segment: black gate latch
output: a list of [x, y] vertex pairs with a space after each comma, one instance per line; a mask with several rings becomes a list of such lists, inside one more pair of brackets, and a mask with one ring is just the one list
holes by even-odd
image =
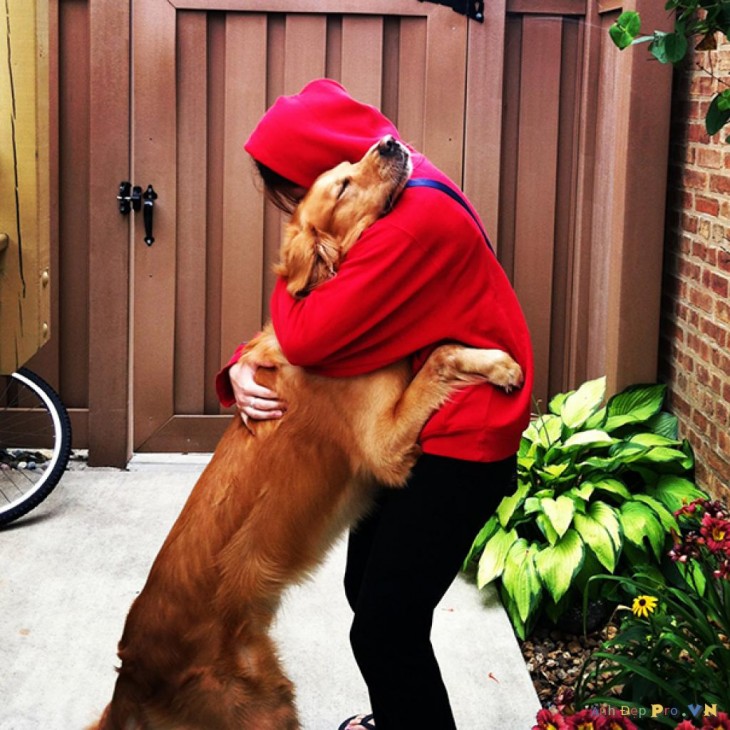
[[145, 235], [144, 242], [149, 246], [153, 245], [155, 238], [152, 236], [154, 203], [158, 196], [150, 183], [143, 194], [141, 186], [136, 186], [132, 187], [131, 183], [127, 181], [120, 182], [118, 198], [119, 204], [119, 210], [121, 214], [125, 215], [129, 214], [132, 210], [136, 212], [143, 206], [143, 215], [145, 231]]

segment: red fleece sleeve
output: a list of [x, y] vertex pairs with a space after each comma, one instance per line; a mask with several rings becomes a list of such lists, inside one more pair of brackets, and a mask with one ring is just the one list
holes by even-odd
[[229, 373], [230, 367], [238, 361], [245, 348], [246, 343], [242, 343], [236, 350], [228, 362], [217, 374], [215, 380], [215, 385], [216, 391], [219, 401], [223, 406], [228, 407], [234, 405], [235, 400], [230, 380]]
[[457, 225], [445, 236], [435, 237], [431, 231], [415, 237], [393, 223], [387, 217], [370, 227], [349, 252], [336, 277], [320, 286], [304, 299], [296, 300], [287, 293], [284, 282], [278, 280], [271, 302], [272, 321], [283, 352], [292, 364], [313, 368], [327, 375], [352, 375], [372, 371], [454, 335], [454, 318], [467, 316], [484, 292], [488, 268], [482, 257], [491, 255], [470, 229], [470, 224]]

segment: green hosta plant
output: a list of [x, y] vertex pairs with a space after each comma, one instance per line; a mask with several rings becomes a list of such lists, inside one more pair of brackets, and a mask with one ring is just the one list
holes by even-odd
[[665, 393], [664, 385], [633, 386], [610, 398], [604, 406], [606, 382], [603, 377], [586, 383], [576, 390], [556, 396], [549, 404], [549, 413], [534, 420], [523, 435], [518, 455], [518, 479], [515, 493], [503, 499], [496, 512], [476, 537], [466, 565], [477, 563], [476, 577], [479, 588], [499, 580], [503, 601], [518, 636], [524, 639], [543, 610], [554, 621], [568, 608], [581, 605], [588, 580], [595, 573], [631, 574], [638, 565], [658, 564], [666, 551], [672, 530], [678, 529], [673, 513], [685, 502], [705, 495], [689, 480], [694, 459], [688, 443], [677, 438], [677, 418], [662, 410]]

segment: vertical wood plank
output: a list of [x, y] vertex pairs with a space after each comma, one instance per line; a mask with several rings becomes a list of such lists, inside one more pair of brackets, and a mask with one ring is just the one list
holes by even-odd
[[557, 180], [554, 269], [553, 290], [554, 303], [552, 308], [549, 379], [548, 396], [567, 390], [571, 385], [568, 375], [570, 329], [573, 312], [573, 301], [575, 230], [577, 201], [576, 192], [578, 180], [578, 133], [581, 113], [579, 92], [582, 69], [582, 56], [580, 52], [583, 37], [581, 25], [574, 19], [564, 19], [563, 24], [563, 46], [560, 84], [558, 157], [556, 174]]
[[342, 21], [341, 81], [352, 96], [362, 102], [380, 107], [382, 102], [383, 46], [383, 18], [375, 16], [345, 16]]
[[400, 41], [398, 71], [398, 98], [397, 121], [398, 129], [403, 139], [424, 153], [425, 135], [426, 52], [427, 28], [427, 20], [423, 18], [402, 18], [400, 25]]
[[595, 134], [593, 195], [590, 262], [588, 274], [589, 289], [588, 310], [588, 328], [586, 344], [586, 370], [589, 378], [607, 374], [608, 363], [606, 345], [609, 328], [615, 325], [609, 321], [608, 305], [610, 294], [610, 257], [616, 234], [616, 222], [623, 214], [621, 202], [618, 196], [617, 177], [620, 171], [616, 154], [620, 138], [628, 133], [625, 95], [619, 93], [620, 77], [625, 77], [629, 57], [624, 54], [611, 54], [607, 36], [608, 24], [613, 20], [608, 16], [601, 16], [599, 20], [604, 37], [599, 40], [603, 51], [600, 55], [599, 83], [597, 98]]
[[222, 359], [226, 359], [241, 340], [255, 333], [260, 326], [262, 314], [263, 239], [263, 198], [251, 181], [250, 162], [243, 148], [244, 141], [266, 109], [266, 47], [266, 19], [264, 15], [245, 15], [229, 14], [226, 24], [226, 43], [223, 196], [222, 203], [223, 227], [223, 260], [221, 286], [222, 296], [221, 325]]
[[581, 82], [577, 150], [577, 179], [575, 221], [575, 243], [573, 253], [570, 327], [567, 336], [566, 347], [568, 351], [566, 375], [569, 384], [574, 385], [601, 373], [590, 373], [588, 368], [589, 334], [591, 247], [596, 178], [594, 170], [597, 140], [597, 108], [601, 74], [600, 51], [604, 29], [599, 21], [597, 8], [591, 3], [583, 25], [582, 67], [583, 73]]
[[493, 244], [499, 255], [499, 209], [502, 143], [502, 123], [506, 21], [506, 0], [493, 0], [484, 5], [484, 25], [469, 21], [468, 28], [467, 74], [467, 91], [465, 115], [464, 158], [464, 190], [482, 217]]
[[[670, 94], [672, 71], [667, 65], [653, 63], [645, 47], [627, 57], [628, 67], [620, 93], [624, 98], [626, 135], [618, 138], [617, 158], [622, 172], [618, 180], [622, 216], [617, 217], [616, 236], [610, 259], [611, 284], [608, 312], [613, 325], [608, 334], [607, 348], [609, 388], [615, 391], [635, 382], [653, 382], [657, 376], [666, 188], [670, 114]], [[670, 31], [671, 21], [661, 4], [637, 0], [636, 7], [647, 27]], [[642, 159], [661, 161], [658, 165], [635, 164]]]
[[58, 76], [61, 95], [65, 102], [60, 108], [59, 153], [59, 169], [60, 183], [58, 190], [59, 207], [64, 214], [60, 216], [58, 234], [60, 242], [57, 259], [60, 270], [53, 272], [53, 279], [63, 280], [63, 292], [59, 304], [59, 320], [64, 323], [73, 322], [72, 328], [65, 326], [52, 336], [58, 348], [60, 373], [59, 386], [67, 406], [77, 408], [88, 405], [90, 346], [89, 328], [90, 316], [89, 297], [90, 265], [89, 230], [91, 210], [88, 204], [88, 188], [90, 169], [90, 102], [89, 11], [85, 5], [64, 2], [60, 5], [62, 34], [60, 39]]
[[[272, 105], [277, 98], [285, 93], [286, 62], [285, 55], [282, 51], [286, 46], [287, 16], [271, 15], [267, 17], [268, 34], [266, 51], [267, 65], [265, 73], [267, 90], [266, 95], [266, 108]], [[262, 273], [263, 283], [259, 327], [269, 318], [269, 303], [275, 282], [272, 267], [277, 260], [282, 235], [283, 215], [270, 201], [264, 200], [263, 213], [263, 268]], [[329, 66], [334, 62], [339, 72], [338, 59], [331, 59], [332, 39], [333, 29], [336, 34], [338, 27], [329, 22], [327, 26], [326, 64], [328, 69], [327, 76], [333, 76]], [[253, 187], [250, 191], [251, 195], [263, 200], [263, 185], [253, 167], [249, 182], [253, 179]], [[242, 338], [250, 337], [254, 331], [242, 332]], [[259, 120], [260, 115], [252, 122], [251, 130]]]
[[325, 77], [341, 81], [342, 75], [342, 37], [343, 33], [342, 26], [342, 16], [338, 15], [327, 15]]
[[424, 153], [444, 172], [459, 185], [462, 185], [466, 67], [465, 63], [467, 42], [467, 18], [444, 6], [438, 6], [428, 15], [426, 58]]
[[515, 236], [515, 288], [522, 304], [532, 336], [536, 364], [535, 395], [538, 399], [547, 399], [550, 349], [550, 323], [551, 319], [558, 127], [559, 119], [559, 87], [561, 63], [561, 24], [549, 18], [530, 18], [523, 19], [522, 70], [520, 105], [518, 179]]
[[175, 320], [177, 178], [176, 109], [176, 10], [165, 0], [152, 0], [133, 5], [132, 31], [134, 39], [132, 58], [135, 83], [133, 91], [134, 116], [132, 126], [133, 151], [132, 180], [144, 190], [152, 183], [158, 195], [154, 212], [154, 244], [148, 247], [143, 243], [144, 231], [142, 214], [135, 217], [132, 243], [134, 286], [134, 349], [133, 353], [134, 381], [134, 448], [142, 448], [145, 442], [173, 413], [174, 329], [171, 325]]
[[206, 304], [207, 252], [206, 248], [207, 224], [207, 123], [207, 14], [180, 12], [178, 18], [177, 44], [178, 50], [177, 94], [178, 98], [178, 153], [177, 198], [182, 204], [178, 206], [177, 237], [177, 283], [176, 287], [174, 376], [175, 412], [186, 414], [204, 413], [206, 330]]
[[[207, 95], [207, 194], [206, 209], [207, 213], [206, 248], [206, 343], [205, 347], [206, 369], [206, 385], [212, 383], [214, 375], [221, 365], [223, 347], [221, 343], [222, 293], [221, 289], [223, 256], [223, 208], [225, 140], [224, 126], [225, 122], [226, 14], [216, 13], [207, 15], [208, 25], [207, 50], [208, 68]], [[207, 388], [204, 395], [206, 412], [215, 413], [218, 407], [217, 397]]]
[[499, 237], [499, 260], [514, 285], [515, 255], [515, 216], [517, 196], [519, 133], [520, 91], [522, 44], [522, 23], [520, 17], [508, 17], [505, 26], [505, 39], [504, 88], [502, 99], [502, 123], [500, 171], [499, 182], [499, 216], [495, 228]]
[[[90, 110], [89, 129], [89, 301], [93, 303], [89, 313], [89, 462], [93, 465], [125, 466], [131, 452], [129, 398], [129, 350], [128, 341], [130, 317], [129, 286], [129, 221], [118, 214], [114, 200], [120, 181], [129, 175], [129, 156], [130, 90], [127, 75], [119, 72], [129, 66], [129, 4], [113, 0], [102, 0], [89, 5]], [[113, 302], [115, 306], [104, 306], [104, 302]]]
[[385, 17], [383, 27], [383, 62], [381, 104], [381, 111], [400, 129], [398, 118], [399, 71], [400, 63], [400, 19], [396, 17]]
[[286, 26], [286, 34], [284, 54], [285, 60], [284, 94], [296, 94], [308, 81], [324, 76], [326, 65], [326, 48], [327, 26], [326, 17], [322, 15], [306, 14], [287, 15]]

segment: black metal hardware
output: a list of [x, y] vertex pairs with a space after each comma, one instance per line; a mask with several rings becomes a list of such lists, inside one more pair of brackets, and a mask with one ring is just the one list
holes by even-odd
[[145, 236], [144, 241], [149, 247], [153, 244], [155, 239], [152, 235], [153, 222], [154, 202], [158, 196], [150, 183], [143, 195], [143, 215], [145, 231]]
[[[431, 2], [449, 7], [461, 14], [482, 23], [484, 22], [484, 0], [428, 0]], [[419, 0], [422, 2], [425, 0]]]
[[153, 244], [155, 239], [152, 234], [153, 226], [153, 220], [154, 202], [158, 196], [150, 184], [143, 194], [141, 186], [132, 186], [130, 182], [124, 181], [120, 183], [117, 199], [119, 202], [119, 210], [121, 214], [126, 215], [133, 211], [138, 211], [143, 207], [143, 217], [145, 229], [145, 234], [144, 241], [149, 247]]
[[126, 215], [132, 210], [137, 211], [141, 208], [142, 188], [138, 186], [132, 187], [130, 182], [125, 181], [120, 183], [118, 197], [120, 213]]

